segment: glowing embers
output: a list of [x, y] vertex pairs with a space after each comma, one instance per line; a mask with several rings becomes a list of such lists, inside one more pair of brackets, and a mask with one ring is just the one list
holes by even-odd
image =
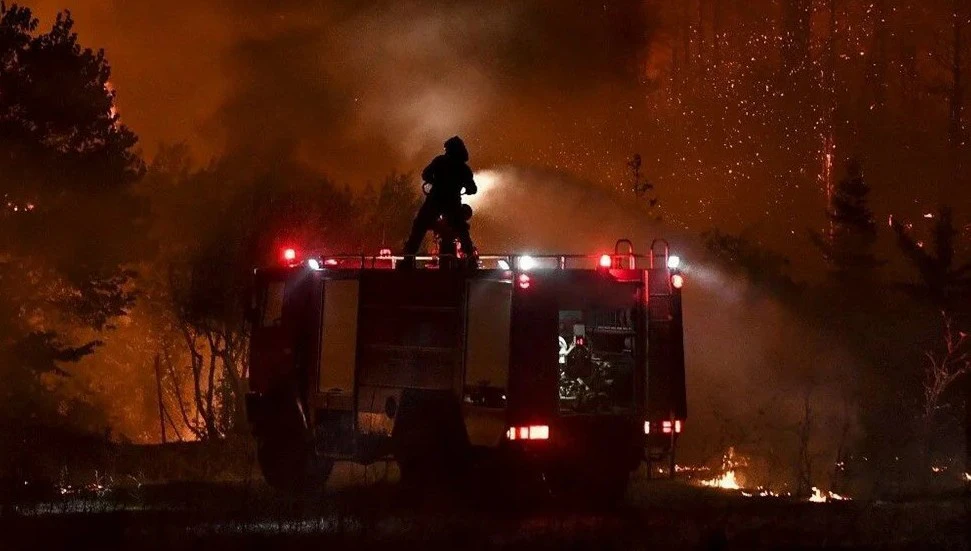
[[550, 433], [548, 425], [528, 425], [530, 426], [508, 427], [506, 434], [506, 438], [511, 441], [520, 440], [548, 440]]

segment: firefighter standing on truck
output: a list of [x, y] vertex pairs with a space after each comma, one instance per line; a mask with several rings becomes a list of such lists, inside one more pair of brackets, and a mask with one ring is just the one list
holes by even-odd
[[444, 142], [445, 153], [435, 158], [422, 172], [422, 180], [431, 186], [414, 220], [410, 235], [405, 245], [403, 267], [414, 267], [414, 258], [427, 231], [433, 228], [437, 221], [441, 218], [453, 232], [458, 239], [464, 252], [470, 260], [470, 266], [475, 266], [474, 246], [469, 233], [469, 225], [462, 207], [461, 196], [463, 192], [470, 195], [475, 194], [477, 190], [472, 171], [468, 165], [469, 155], [464, 143], [457, 135]]

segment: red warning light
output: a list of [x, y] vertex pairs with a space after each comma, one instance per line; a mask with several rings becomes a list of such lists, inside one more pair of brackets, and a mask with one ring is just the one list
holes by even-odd
[[549, 440], [549, 425], [531, 425], [529, 426], [509, 427], [506, 432], [506, 438], [509, 440]]
[[678, 289], [682, 288], [684, 283], [684, 279], [682, 275], [678, 274], [674, 274], [671, 278], [671, 282], [674, 288]]
[[603, 254], [599, 260], [599, 266], [602, 268], [608, 269], [612, 267], [612, 257], [608, 254]]
[[521, 289], [528, 289], [531, 284], [531, 279], [529, 275], [525, 274], [521, 274], [518, 279], [518, 284]]
[[297, 257], [296, 250], [292, 248], [285, 248], [282, 253], [283, 259], [288, 262], [294, 261]]

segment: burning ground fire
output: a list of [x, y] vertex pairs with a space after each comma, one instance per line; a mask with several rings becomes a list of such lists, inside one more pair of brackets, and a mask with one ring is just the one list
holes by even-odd
[[743, 489], [737, 480], [735, 470], [726, 471], [722, 476], [707, 480], [702, 480], [701, 485], [709, 487], [733, 490], [739, 490]]
[[[722, 475], [711, 478], [698, 480], [698, 484], [704, 487], [715, 488], [723, 490], [737, 491], [746, 497], [792, 497], [791, 493], [786, 492], [780, 493], [761, 486], [753, 488], [745, 488], [737, 473], [738, 469], [748, 466], [748, 461], [743, 457], [737, 457], [733, 448], [729, 448], [722, 460]], [[846, 501], [852, 499], [833, 492], [812, 487], [812, 492], [807, 501], [818, 503], [823, 503], [833, 501]], [[690, 467], [676, 466], [676, 472], [695, 473], [708, 471], [708, 467]]]
[[823, 491], [813, 486], [812, 490], [813, 494], [810, 496], [809, 501], [822, 503], [830, 501], [845, 501], [851, 499], [829, 491]]

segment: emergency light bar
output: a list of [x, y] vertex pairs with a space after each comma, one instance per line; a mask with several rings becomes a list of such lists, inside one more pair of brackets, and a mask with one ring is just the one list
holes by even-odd
[[[666, 269], [672, 272], [672, 286], [680, 290], [684, 277], [679, 275], [683, 266], [683, 261], [679, 256], [669, 254], [667, 244], [664, 240], [655, 240], [648, 254], [636, 254], [629, 240], [623, 239], [618, 241], [613, 253], [594, 254], [481, 254], [477, 256], [480, 269], [497, 269], [507, 271], [529, 272], [542, 270], [593, 269], [604, 271], [622, 270]], [[411, 258], [421, 267], [435, 268], [441, 266], [441, 260], [455, 255], [418, 255], [411, 257], [395, 254], [390, 249], [382, 248], [378, 254], [337, 254], [324, 256], [303, 254], [295, 247], [287, 247], [279, 250], [281, 263], [291, 267], [303, 265], [313, 270], [332, 268], [351, 269], [394, 268], [398, 262]]]

